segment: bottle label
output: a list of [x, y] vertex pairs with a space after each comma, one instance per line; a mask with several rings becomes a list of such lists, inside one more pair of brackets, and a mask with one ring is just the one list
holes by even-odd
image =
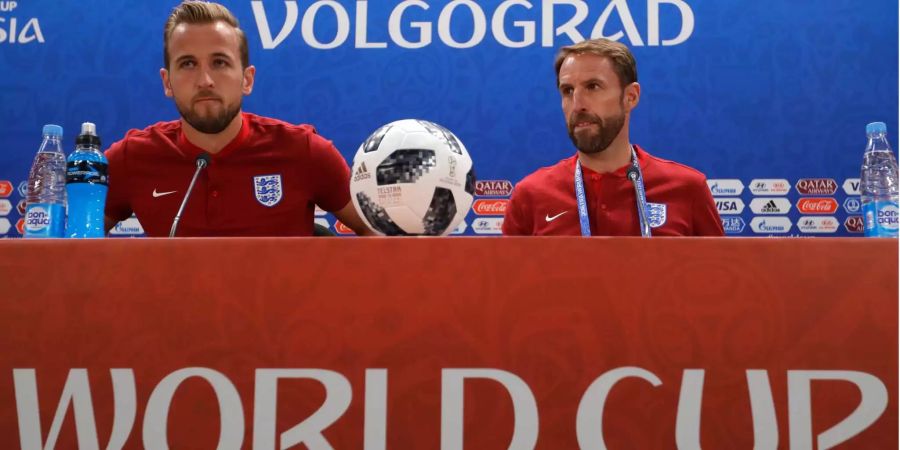
[[884, 200], [886, 201], [871, 201], [863, 205], [863, 210], [865, 221], [865, 232], [866, 236], [875, 237], [897, 237], [900, 226], [900, 209], [897, 202]]
[[63, 237], [65, 225], [65, 210], [63, 206], [58, 204], [45, 204], [28, 204], [25, 215], [25, 237], [36, 237], [59, 238]]
[[78, 160], [67, 162], [66, 183], [83, 183], [100, 184], [106, 186], [108, 183], [108, 164], [100, 161]]

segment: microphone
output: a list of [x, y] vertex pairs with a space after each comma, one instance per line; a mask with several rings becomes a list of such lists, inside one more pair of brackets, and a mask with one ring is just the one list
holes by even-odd
[[626, 175], [631, 181], [634, 187], [637, 199], [637, 206], [642, 236], [651, 236], [650, 225], [646, 215], [646, 200], [644, 192], [642, 188], [639, 184], [640, 174], [637, 168], [633, 164], [626, 170]]
[[176, 230], [182, 214], [184, 210], [194, 186], [197, 178], [202, 170], [203, 169], [208, 166], [210, 159], [210, 155], [206, 152], [201, 152], [196, 159], [196, 169], [187, 191], [179, 208], [173, 222], [169, 235], [170, 239], [175, 236]]

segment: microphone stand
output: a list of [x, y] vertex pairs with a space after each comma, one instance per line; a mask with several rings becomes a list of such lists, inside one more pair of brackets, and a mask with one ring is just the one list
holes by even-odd
[[196, 169], [185, 196], [174, 219], [169, 235], [170, 238], [174, 237], [179, 221], [194, 187], [196, 181], [201, 171], [208, 165], [210, 158], [209, 153], [203, 152], [196, 158]]

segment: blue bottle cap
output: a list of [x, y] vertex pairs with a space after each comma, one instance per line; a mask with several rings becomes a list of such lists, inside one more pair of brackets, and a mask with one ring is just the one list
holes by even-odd
[[886, 133], [886, 124], [883, 122], [874, 122], [867, 124], [866, 129], [866, 134]]
[[48, 124], [43, 126], [43, 135], [46, 135], [58, 137], [62, 137], [63, 133], [63, 129], [61, 126], [53, 124]]

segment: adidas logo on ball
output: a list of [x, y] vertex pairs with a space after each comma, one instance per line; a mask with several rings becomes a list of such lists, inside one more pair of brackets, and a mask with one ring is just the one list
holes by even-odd
[[366, 165], [363, 161], [355, 172], [353, 178], [353, 182], [357, 182], [371, 178], [371, 174], [367, 170]]

